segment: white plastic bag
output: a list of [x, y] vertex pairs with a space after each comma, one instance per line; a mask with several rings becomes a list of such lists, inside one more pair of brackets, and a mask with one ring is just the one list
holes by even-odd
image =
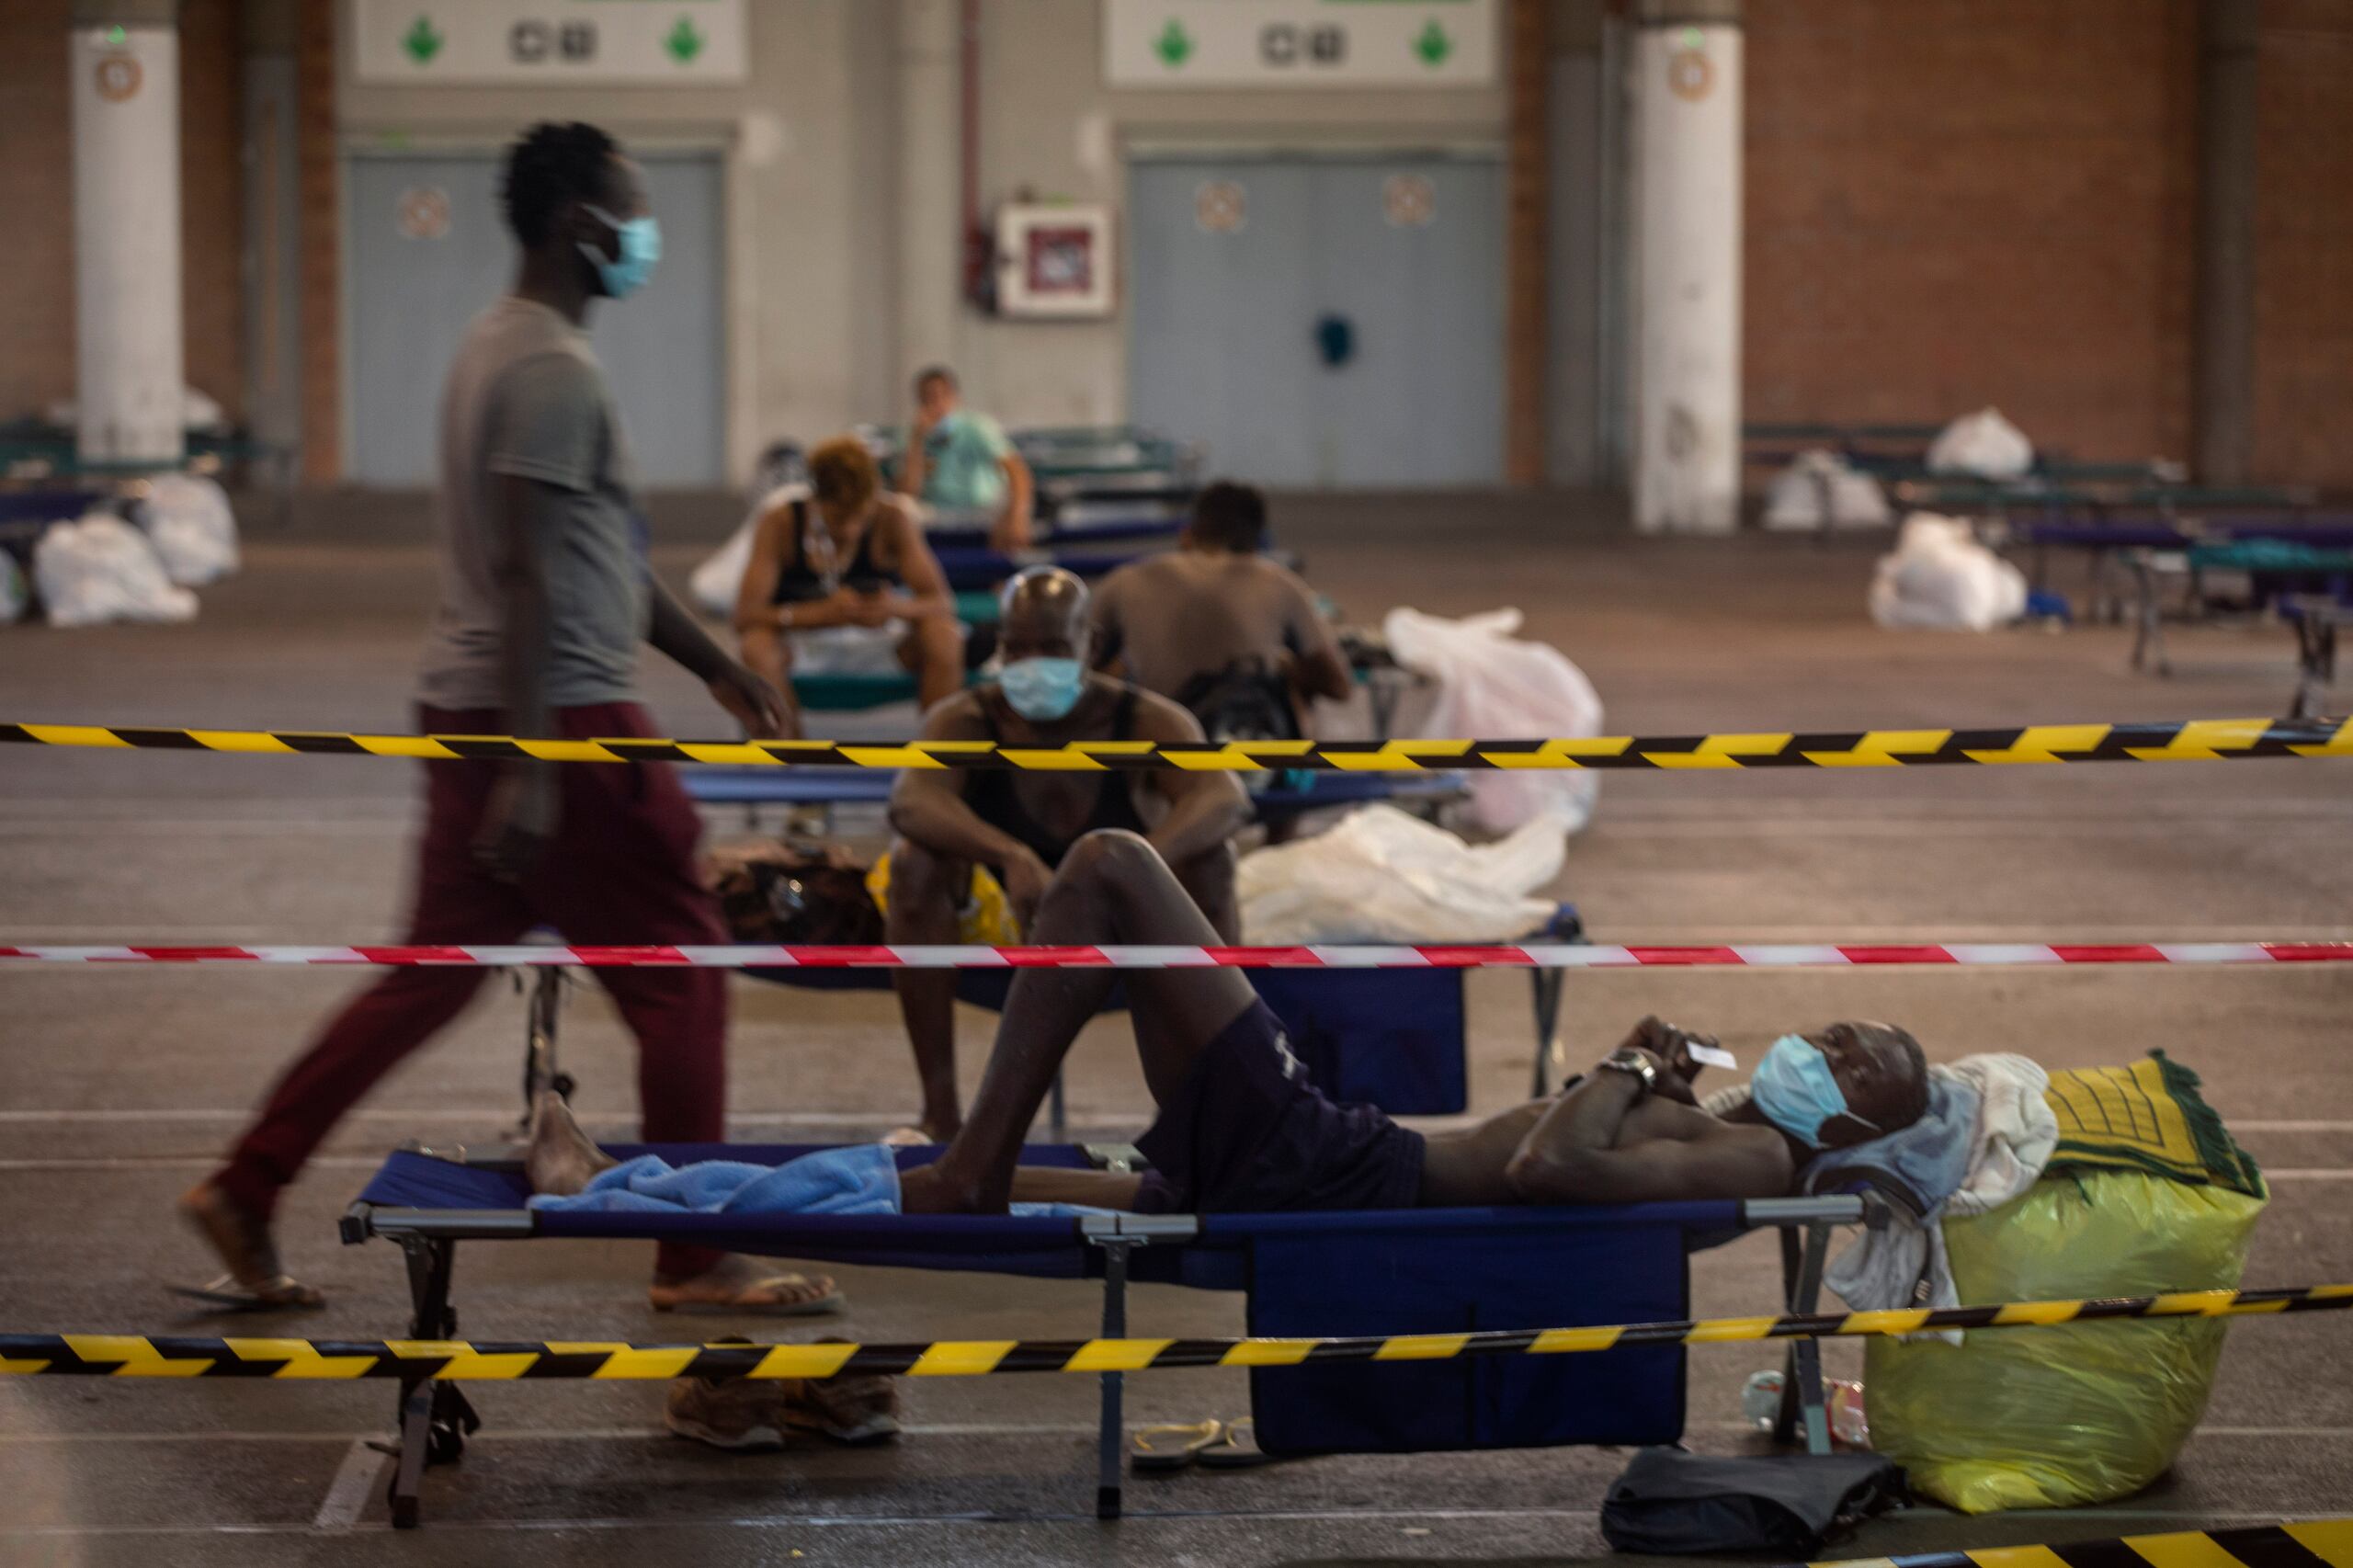
[[[1554, 647], [1513, 637], [1523, 619], [1519, 610], [1508, 608], [1456, 620], [1400, 608], [1384, 619], [1383, 635], [1399, 665], [1436, 681], [1436, 699], [1420, 727], [1424, 736], [1480, 739], [1584, 738], [1600, 733], [1601, 701], [1585, 675]], [[1563, 832], [1578, 832], [1590, 818], [1598, 790], [1597, 776], [1575, 769], [1476, 772], [1470, 786], [1470, 818], [1489, 831], [1511, 831], [1550, 812], [1559, 816]]]
[[2024, 614], [2028, 591], [2025, 576], [2019, 570], [1977, 542], [1963, 521], [1933, 514], [1917, 512], [1904, 520], [1895, 551], [1881, 559], [1868, 598], [1873, 619], [1883, 628], [1986, 631], [2019, 619]]
[[1884, 491], [1876, 477], [1854, 470], [1841, 456], [1823, 449], [1801, 453], [1770, 484], [1763, 517], [1764, 527], [1774, 529], [1818, 529], [1827, 527], [1878, 527], [1893, 521]]
[[1541, 928], [1553, 914], [1553, 902], [1530, 895], [1558, 877], [1565, 857], [1566, 835], [1558, 811], [1542, 815], [1502, 841], [1476, 846], [1390, 805], [1359, 807], [1325, 834], [1253, 852], [1240, 862], [1236, 882], [1244, 937], [1253, 944], [1285, 945], [1328, 942], [1504, 942], [1518, 939]]
[[2021, 478], [2032, 469], [2035, 452], [2026, 435], [1992, 407], [1954, 419], [1935, 439], [1927, 455], [1926, 464], [1930, 472], [1972, 474], [1991, 479]]
[[143, 517], [146, 532], [171, 582], [183, 586], [201, 585], [234, 573], [239, 565], [238, 536], [233, 509], [222, 487], [210, 478], [167, 472], [150, 482]]
[[35, 548], [34, 573], [37, 587], [51, 625], [74, 628], [119, 620], [172, 622], [192, 619], [197, 608], [196, 596], [188, 590], [172, 585], [146, 537], [125, 521], [105, 514], [91, 513], [77, 522], [56, 522], [44, 531]]
[[722, 548], [694, 570], [689, 580], [690, 597], [694, 606], [710, 616], [728, 617], [733, 614], [742, 581], [749, 563], [761, 507], [756, 507]]
[[759, 519], [768, 511], [780, 505], [810, 497], [809, 488], [803, 482], [782, 484], [756, 495], [744, 521], [723, 546], [694, 571], [689, 581], [691, 601], [707, 614], [725, 618], [733, 615], [743, 579], [751, 561]]

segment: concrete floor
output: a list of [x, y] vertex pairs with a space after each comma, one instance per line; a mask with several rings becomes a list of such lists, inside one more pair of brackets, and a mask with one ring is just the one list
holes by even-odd
[[[376, 1454], [392, 1398], [385, 1387], [0, 1381], [0, 1562], [734, 1562], [1574, 1561], [1602, 1552], [1594, 1512], [1623, 1454], [1580, 1450], [1320, 1461], [1131, 1484], [1132, 1517], [1110, 1528], [1088, 1517], [1094, 1387], [1082, 1379], [912, 1383], [909, 1435], [895, 1449], [725, 1459], [662, 1436], [654, 1385], [479, 1388], [489, 1426], [460, 1465], [431, 1474], [421, 1537], [386, 1529]], [[1611, 777], [1561, 886], [1607, 940], [2347, 936], [2353, 815], [2345, 763]], [[1279, 520], [1319, 586], [1365, 619], [1400, 600], [1453, 614], [1513, 603], [1593, 676], [1616, 732], [1955, 725], [2268, 714], [2287, 704], [2293, 653], [2282, 632], [2205, 628], [2177, 634], [2172, 681], [2131, 676], [2123, 632], [1889, 635], [1861, 613], [1871, 548], [1782, 540], [1635, 542], [1553, 506], [1427, 500], [1290, 506]], [[210, 1272], [168, 1212], [300, 1040], [354, 983], [335, 973], [52, 970], [0, 976], [0, 1324], [12, 1329], [212, 1332], [159, 1289]], [[2206, 1074], [2211, 1097], [2278, 1183], [2247, 1275], [2253, 1284], [2353, 1279], [2353, 1095], [2342, 1062], [2353, 974], [2305, 971], [1588, 974], [1571, 983], [1571, 1055], [1590, 1059], [1646, 1009], [1715, 1029], [1748, 1054], [1787, 1024], [1872, 1014], [1911, 1024], [1938, 1057], [2015, 1048], [2057, 1067], [2122, 1062], [2160, 1045]], [[382, 940], [396, 930], [415, 779], [397, 762], [9, 750], [0, 767], [0, 941]], [[313, 535], [251, 541], [245, 574], [205, 592], [202, 619], [188, 628], [0, 631], [0, 718], [400, 730], [430, 580], [412, 523], [378, 544]], [[1918, 1551], [2353, 1513], [2353, 1320], [2334, 1315], [2236, 1326], [2205, 1426], [2159, 1486], [2108, 1509], [1968, 1521], [1925, 1509], [1870, 1527], [1843, 1554]], [[387, 1146], [409, 1138], [482, 1142], [511, 1119], [522, 1009], [503, 982], [340, 1131], [284, 1215], [291, 1266], [331, 1290], [333, 1305], [287, 1332], [367, 1336], [399, 1331], [405, 1300], [391, 1249], [335, 1245], [332, 1221]], [[913, 1086], [887, 1000], [736, 987], [733, 1097], [739, 1137], [858, 1137], [906, 1118]], [[642, 1248], [478, 1247], [462, 1260], [458, 1300], [472, 1335], [676, 1338], [682, 1326], [644, 1309]], [[984, 1277], [840, 1271], [853, 1309], [825, 1331], [871, 1338], [1083, 1335], [1093, 1327], [1089, 1288]], [[1474, 1104], [1492, 1110], [1523, 1093], [1531, 1057], [1520, 980], [1472, 979]], [[619, 1132], [631, 1122], [630, 1051], [602, 998], [581, 990], [564, 1040], [591, 1126]], [[1105, 1025], [1083, 1039], [1071, 1072], [1074, 1113], [1091, 1132], [1137, 1129], [1148, 1102], [1120, 1030]], [[1690, 1436], [1703, 1449], [1738, 1449], [1737, 1389], [1768, 1354], [1731, 1346], [1692, 1352]], [[1694, 1304], [1703, 1313], [1768, 1310], [1775, 1268], [1770, 1244], [1753, 1239], [1698, 1261]], [[1131, 1380], [1131, 1410], [1147, 1421], [1241, 1413], [1238, 1375], [1184, 1371]], [[1139, 1333], [1239, 1333], [1238, 1300], [1150, 1288], [1133, 1304]], [[720, 720], [688, 681], [662, 672], [650, 691], [673, 733], [718, 733]], [[977, 1077], [987, 1019], [965, 1016], [966, 1076]], [[659, 561], [679, 577], [699, 552], [679, 545]]]

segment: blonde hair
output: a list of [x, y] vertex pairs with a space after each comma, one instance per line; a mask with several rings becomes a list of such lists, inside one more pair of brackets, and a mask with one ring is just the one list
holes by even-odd
[[864, 443], [853, 436], [842, 436], [822, 442], [810, 452], [807, 461], [813, 494], [818, 500], [857, 512], [869, 504], [880, 491], [880, 475], [874, 458]]

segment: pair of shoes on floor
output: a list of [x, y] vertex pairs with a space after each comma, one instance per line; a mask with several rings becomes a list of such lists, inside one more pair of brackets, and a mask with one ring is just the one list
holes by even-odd
[[1130, 1447], [1131, 1469], [1140, 1474], [1169, 1473], [1197, 1465], [1209, 1469], [1244, 1469], [1273, 1462], [1275, 1458], [1256, 1446], [1254, 1420], [1245, 1417], [1231, 1421], [1208, 1420], [1200, 1423], [1142, 1426], [1131, 1435]]
[[[770, 1451], [787, 1447], [794, 1434], [815, 1434], [845, 1445], [862, 1446], [891, 1440], [901, 1431], [896, 1384], [891, 1377], [868, 1374], [844, 1374], [824, 1379], [733, 1379], [679, 1378], [669, 1385], [664, 1424], [672, 1434], [731, 1451]], [[741, 1339], [716, 1343], [749, 1344]]]

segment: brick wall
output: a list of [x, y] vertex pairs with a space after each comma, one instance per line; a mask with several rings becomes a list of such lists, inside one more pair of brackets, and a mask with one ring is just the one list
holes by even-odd
[[2255, 444], [2255, 472], [2258, 479], [2353, 487], [2353, 7], [2339, 0], [2265, 0], [2258, 65]]
[[1751, 419], [1933, 420], [1995, 403], [2040, 445], [2085, 457], [2185, 456], [2189, 445], [2197, 14], [2191, 0], [1747, 0], [1746, 415]]
[[[0, 419], [37, 412], [74, 393], [75, 376], [73, 168], [67, 69], [68, 0], [6, 0], [0, 12], [0, 209], [19, 218], [11, 233], [6, 288], [0, 288]], [[243, 390], [240, 283], [241, 197], [237, 0], [185, 0], [180, 28], [186, 370], [188, 380], [236, 415]]]
[[242, 88], [243, 64], [238, 0], [181, 0], [180, 65], [184, 334], [187, 381], [224, 405], [233, 420], [240, 416], [244, 394]]
[[73, 198], [66, 48], [67, 0], [13, 0], [0, 6], [0, 210], [19, 216], [11, 241], [6, 287], [0, 287], [0, 419], [33, 413], [72, 393], [74, 381]]

